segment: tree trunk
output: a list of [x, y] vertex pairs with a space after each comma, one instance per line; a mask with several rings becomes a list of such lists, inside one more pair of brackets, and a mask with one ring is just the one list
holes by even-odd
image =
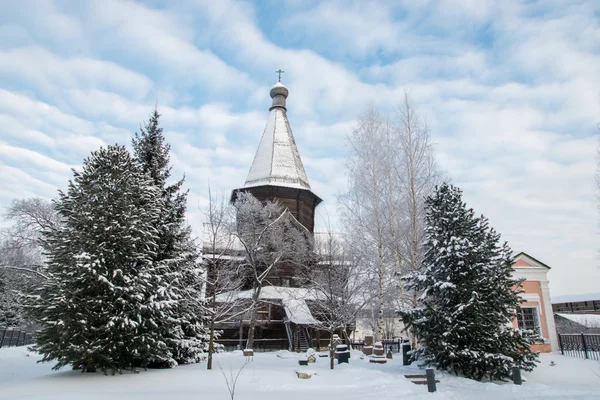
[[[412, 350], [416, 350], [417, 348], [417, 339], [415, 334], [411, 332], [412, 340]], [[416, 291], [413, 291], [413, 300], [416, 307], [417, 301], [418, 303], [417, 293]]]
[[376, 341], [382, 340], [384, 332], [384, 281], [383, 283], [384, 276], [383, 253], [382, 243], [379, 243], [378, 248], [378, 277], [379, 305], [377, 326]]
[[260, 296], [260, 294], [262, 287], [260, 286], [256, 288], [252, 298], [253, 304], [249, 325], [248, 337], [246, 347], [248, 349], [252, 349], [253, 344], [254, 340], [255, 329], [257, 322], [257, 311], [259, 304], [258, 300]]
[[316, 349], [318, 353], [320, 350], [320, 330], [317, 329], [316, 332]]
[[256, 309], [252, 309], [251, 312], [251, 316], [249, 324], [248, 336], [246, 344], [246, 349], [252, 349], [254, 338], [256, 322]]
[[334, 370], [335, 358], [335, 351], [333, 343], [333, 338], [334, 330], [330, 331], [330, 342], [329, 346], [330, 350], [330, 369]]
[[210, 328], [209, 347], [208, 352], [207, 369], [210, 370], [212, 369], [212, 365], [214, 349], [214, 335], [215, 315], [213, 315], [210, 322]]

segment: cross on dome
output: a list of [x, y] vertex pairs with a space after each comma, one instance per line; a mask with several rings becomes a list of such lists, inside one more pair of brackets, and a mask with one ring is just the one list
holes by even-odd
[[286, 71], [284, 71], [280, 69], [274, 72], [278, 73], [278, 82], [281, 82], [281, 74], [285, 72]]

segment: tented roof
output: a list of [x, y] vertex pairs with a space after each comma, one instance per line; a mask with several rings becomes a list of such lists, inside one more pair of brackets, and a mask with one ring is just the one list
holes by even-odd
[[288, 93], [287, 87], [278, 82], [271, 90], [271, 95], [273, 102], [266, 127], [263, 134], [249, 173], [244, 185], [244, 188], [266, 185], [282, 186], [300, 189], [311, 190], [286, 114], [286, 100]]

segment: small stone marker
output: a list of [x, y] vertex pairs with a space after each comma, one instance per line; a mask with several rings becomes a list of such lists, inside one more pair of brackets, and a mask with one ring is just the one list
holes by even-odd
[[383, 346], [381, 342], [376, 342], [373, 347], [373, 355], [370, 356], [370, 360], [369, 360], [371, 363], [384, 364], [387, 362], [387, 358], [385, 357], [384, 350]]
[[251, 359], [253, 359], [254, 353], [255, 352], [251, 349], [245, 349], [243, 350], [243, 354], [247, 359], [248, 362]]
[[518, 385], [522, 385], [522, 380], [520, 368], [517, 366], [513, 366], [512, 369], [512, 377], [514, 384]]
[[316, 375], [316, 373], [312, 372], [295, 371], [298, 377], [298, 378], [303, 379], [309, 379], [313, 376], [311, 375]]
[[431, 368], [427, 368], [426, 371], [426, 375], [428, 390], [431, 393], [436, 391], [437, 390], [434, 370]]
[[308, 363], [314, 363], [316, 362], [316, 358], [317, 356], [314, 349], [310, 348], [308, 348], [306, 352], [306, 356], [305, 356]]
[[367, 356], [371, 356], [373, 353], [373, 336], [365, 336], [364, 344], [363, 349], [363, 353]]
[[392, 358], [393, 360], [393, 356], [391, 348], [389, 349], [388, 350], [388, 351], [386, 355], [386, 358], [391, 360]]
[[335, 358], [337, 358], [338, 362], [338, 364], [345, 363], [349, 363], [350, 353], [346, 344], [340, 344], [336, 346], [335, 354]]

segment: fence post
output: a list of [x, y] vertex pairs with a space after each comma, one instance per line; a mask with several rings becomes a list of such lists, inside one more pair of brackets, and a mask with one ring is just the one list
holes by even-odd
[[513, 366], [512, 369], [512, 378], [515, 385], [522, 385], [522, 380], [520, 368], [517, 366]]
[[15, 329], [11, 330], [11, 335], [8, 341], [8, 347], [10, 347], [12, 343], [12, 341], [14, 334], [14, 330]]
[[585, 355], [585, 359], [589, 359], [589, 357], [584, 333], [581, 333], [582, 342], [583, 348]]
[[434, 370], [431, 368], [427, 368], [426, 371], [426, 377], [428, 389], [428, 393], [429, 391], [431, 393], [436, 391], [437, 390], [436, 386], [436, 382]]
[[556, 335], [558, 336], [559, 344], [562, 356], [563, 354], [564, 356], [564, 351], [562, 339], [562, 335], [560, 334]]
[[8, 330], [4, 329], [2, 333], [2, 338], [0, 340], [0, 348], [3, 347], [4, 341], [5, 335], [6, 337], [6, 331]]

